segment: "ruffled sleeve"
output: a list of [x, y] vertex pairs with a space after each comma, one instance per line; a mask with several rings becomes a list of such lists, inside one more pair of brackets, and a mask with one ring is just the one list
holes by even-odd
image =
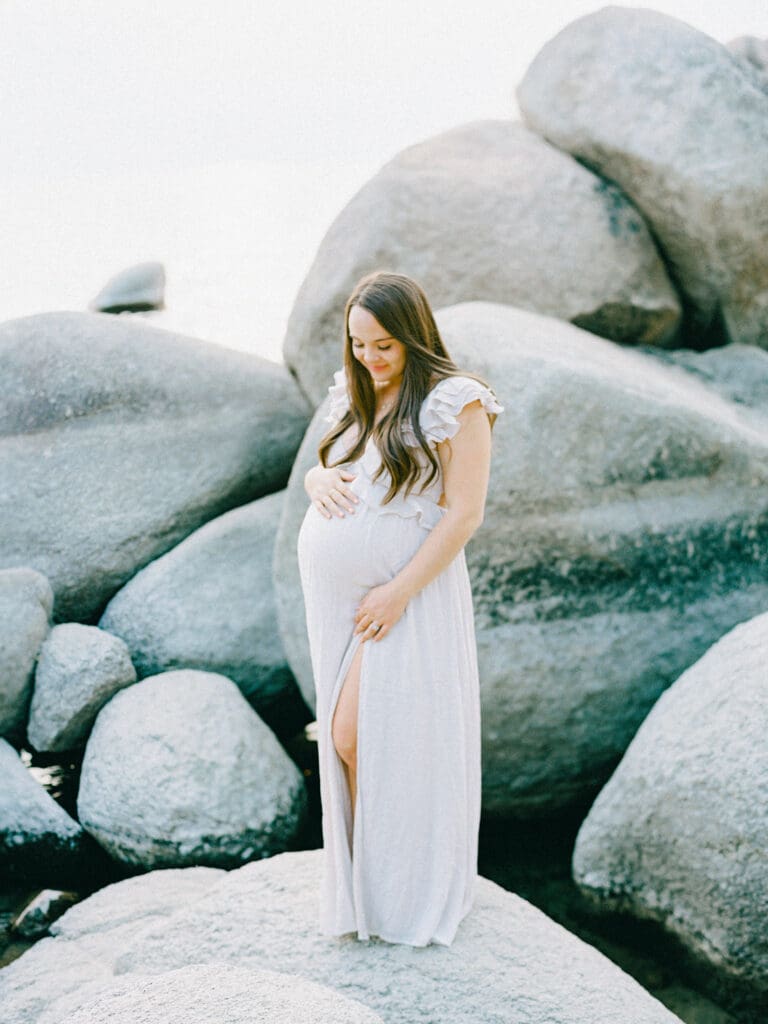
[[504, 411], [504, 407], [497, 401], [491, 390], [472, 378], [461, 376], [453, 376], [442, 379], [428, 394], [422, 405], [419, 416], [419, 422], [430, 444], [434, 445], [454, 436], [458, 432], [460, 425], [457, 416], [465, 406], [476, 399], [480, 400], [486, 412], [498, 414]]
[[342, 419], [349, 407], [349, 402], [345, 370], [342, 368], [334, 373], [334, 383], [328, 387], [328, 392], [330, 399], [330, 411], [324, 418], [324, 422], [334, 425]]

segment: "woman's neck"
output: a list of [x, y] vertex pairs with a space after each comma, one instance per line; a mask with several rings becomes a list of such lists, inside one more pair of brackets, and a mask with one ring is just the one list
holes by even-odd
[[392, 391], [398, 391], [402, 381], [402, 374], [398, 376], [385, 381], [374, 381], [373, 384], [376, 393], [386, 393]]

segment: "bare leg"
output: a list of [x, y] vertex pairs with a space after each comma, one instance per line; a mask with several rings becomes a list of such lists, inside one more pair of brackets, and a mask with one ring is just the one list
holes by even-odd
[[349, 790], [353, 819], [357, 788], [357, 727], [360, 675], [363, 646], [361, 642], [356, 651], [347, 674], [343, 682], [334, 713], [331, 730], [334, 746], [343, 762]]
[[357, 775], [355, 766], [345, 764], [345, 769], [350, 795], [353, 818], [354, 821], [354, 811], [356, 799], [357, 785]]

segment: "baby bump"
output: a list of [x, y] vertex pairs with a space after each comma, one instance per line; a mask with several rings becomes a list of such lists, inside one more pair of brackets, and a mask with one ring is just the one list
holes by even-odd
[[353, 513], [345, 512], [343, 517], [335, 515], [328, 520], [313, 504], [308, 507], [299, 532], [297, 550], [302, 576], [316, 576], [328, 582], [337, 581], [343, 586], [372, 587], [388, 581], [411, 559], [429, 534], [415, 517], [403, 517], [397, 514], [383, 513], [361, 502]]

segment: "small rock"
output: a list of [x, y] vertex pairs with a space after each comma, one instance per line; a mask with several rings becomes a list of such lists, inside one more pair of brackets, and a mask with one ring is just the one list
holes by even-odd
[[47, 933], [51, 924], [82, 897], [76, 893], [50, 889], [44, 889], [38, 893], [15, 920], [12, 925], [13, 931], [26, 938], [36, 939]]
[[151, 261], [138, 264], [123, 270], [111, 278], [89, 305], [92, 310], [108, 313], [132, 312], [163, 309], [166, 278], [163, 263]]
[[126, 645], [122, 640], [96, 627], [72, 623], [54, 626], [41, 649], [36, 672], [27, 733], [30, 741], [37, 751], [56, 751], [69, 750], [83, 743], [99, 710], [114, 693], [136, 681], [136, 672]]

